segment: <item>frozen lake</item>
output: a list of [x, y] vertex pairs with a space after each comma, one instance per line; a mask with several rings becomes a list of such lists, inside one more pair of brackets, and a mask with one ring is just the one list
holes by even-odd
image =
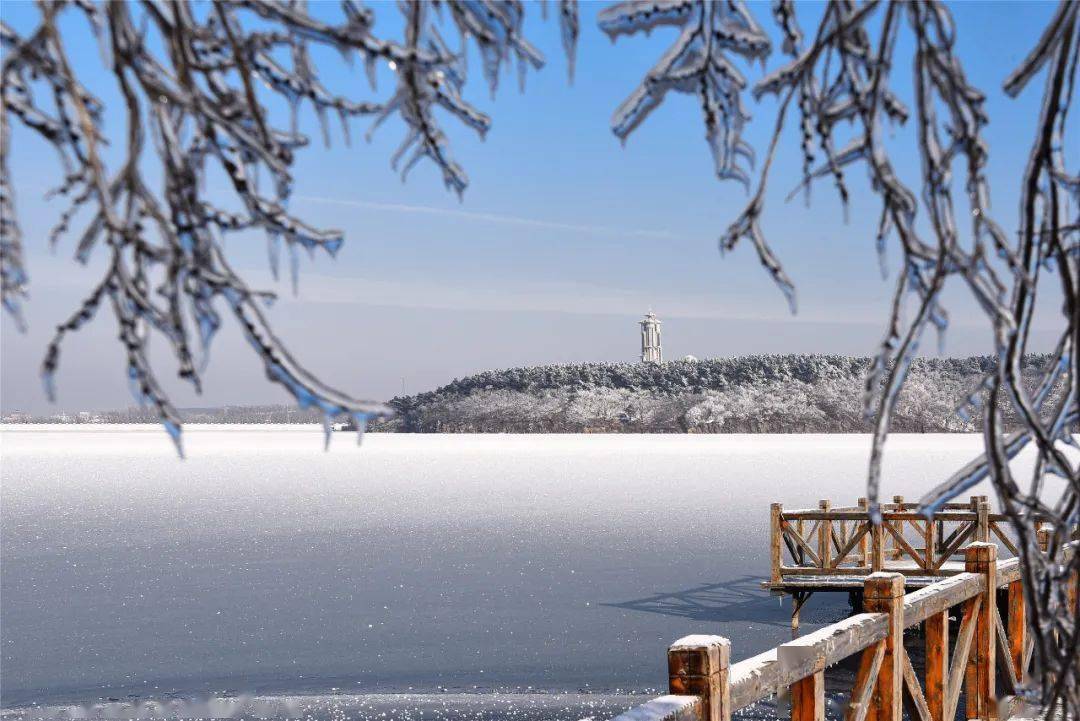
[[[715, 633], [731, 637], [736, 660], [789, 639], [789, 609], [757, 588], [767, 571], [767, 505], [813, 506], [820, 497], [850, 504], [862, 493], [869, 443], [867, 436], [507, 436], [369, 435], [360, 449], [351, 434], [337, 434], [328, 454], [315, 427], [190, 427], [185, 434], [188, 459], [178, 460], [158, 427], [5, 427], [0, 432], [0, 629], [2, 633], [2, 706], [251, 693], [280, 699], [289, 694], [344, 693], [337, 702], [393, 710], [405, 700], [471, 698], [472, 692], [514, 694], [538, 704], [537, 718], [561, 717], [543, 704], [571, 704], [554, 692], [592, 692], [594, 711], [563, 714], [607, 716], [627, 692], [649, 692], [665, 683], [665, 645], [687, 633]], [[917, 496], [979, 451], [977, 436], [893, 436], [887, 449], [886, 492]], [[814, 599], [803, 613], [805, 630], [846, 616], [846, 598]]]

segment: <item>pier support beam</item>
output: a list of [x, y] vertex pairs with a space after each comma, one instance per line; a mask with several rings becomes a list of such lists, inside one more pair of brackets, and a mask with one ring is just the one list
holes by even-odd
[[806, 604], [812, 595], [813, 591], [792, 591], [793, 604], [791, 620], [791, 628], [793, 637], [797, 634], [800, 624], [800, 615], [802, 607]]

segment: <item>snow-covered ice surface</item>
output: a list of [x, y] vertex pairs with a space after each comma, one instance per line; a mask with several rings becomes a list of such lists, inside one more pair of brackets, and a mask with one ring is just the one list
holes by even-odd
[[[265, 715], [285, 716], [288, 703], [309, 703], [303, 715], [364, 718], [455, 719], [608, 717], [665, 685], [665, 646], [687, 633], [715, 633], [732, 638], [734, 660], [745, 658], [788, 639], [789, 608], [758, 589], [768, 567], [768, 503], [807, 507], [822, 498], [851, 503], [862, 492], [869, 442], [867, 436], [369, 435], [359, 449], [352, 434], [337, 434], [327, 454], [317, 427], [189, 427], [184, 435], [188, 460], [177, 460], [167, 436], [156, 427], [4, 427], [0, 432], [0, 619], [5, 717], [28, 705], [107, 702], [96, 714], [133, 715], [147, 699], [170, 700], [252, 694], [278, 709]], [[893, 436], [887, 448], [885, 492], [917, 496], [978, 451], [982, 439], [974, 436]], [[846, 616], [846, 597], [815, 598], [804, 611], [804, 631]]]

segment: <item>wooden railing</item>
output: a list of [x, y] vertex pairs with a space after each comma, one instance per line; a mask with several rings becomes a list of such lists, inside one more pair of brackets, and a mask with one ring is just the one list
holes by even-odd
[[[788, 697], [793, 721], [822, 721], [825, 709], [825, 668], [859, 654], [858, 670], [845, 710], [845, 721], [900, 721], [905, 706], [911, 719], [919, 721], [953, 721], [964, 691], [967, 718], [994, 719], [1012, 712], [1007, 700], [1028, 671], [1032, 646], [1028, 635], [1018, 559], [998, 562], [996, 545], [977, 541], [964, 549], [964, 571], [904, 596], [904, 575], [893, 572], [874, 572], [863, 583], [864, 612], [732, 665], [730, 642], [721, 636], [687, 636], [669, 647], [669, 693], [619, 715], [615, 721], [729, 721], [733, 713], [776, 693]], [[923, 624], [926, 655], [921, 678], [904, 649], [904, 630]], [[959, 605], [962, 619], [950, 654], [949, 612]], [[998, 609], [999, 590], [1005, 605], [1004, 616]], [[998, 667], [1002, 670], [1003, 687], [998, 687]]]
[[906, 575], [945, 576], [962, 571], [961, 564], [952, 562], [969, 542], [999, 542], [1009, 555], [1015, 556], [1017, 551], [1006, 516], [990, 512], [990, 504], [985, 496], [973, 496], [968, 504], [950, 503], [929, 520], [917, 512], [917, 504], [905, 503], [902, 496], [895, 496], [891, 504], [882, 504], [882, 524], [872, 525], [865, 498], [855, 507], [832, 507], [828, 500], [820, 501], [818, 509], [786, 510], [778, 503], [772, 504], [770, 518], [771, 573], [769, 583], [774, 586], [783, 584], [785, 576], [862, 576], [882, 570], [894, 570]]

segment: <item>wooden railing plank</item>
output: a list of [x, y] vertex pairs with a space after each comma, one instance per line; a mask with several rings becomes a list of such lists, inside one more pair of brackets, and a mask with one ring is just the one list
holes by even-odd
[[997, 581], [998, 587], [1009, 585], [1015, 582], [1019, 582], [1022, 575], [1019, 558], [1013, 558], [998, 562], [997, 571]]
[[[798, 549], [788, 536], [781, 528], [780, 537], [787, 548], [791, 559], [795, 563], [801, 563], [801, 556]], [[782, 555], [781, 557], [781, 566], [782, 564]]]
[[[838, 567], [863, 539], [870, 530], [870, 524], [868, 521], [857, 526], [855, 531], [843, 546], [837, 550], [837, 555], [831, 564], [833, 568]], [[863, 561], [860, 557], [859, 562]]]
[[930, 571], [933, 566], [922, 566], [923, 559], [918, 552], [914, 550], [903, 536], [901, 531], [898, 531], [893, 525], [886, 522], [885, 527], [893, 537], [895, 541], [905, 553], [907, 553], [914, 562], [919, 565], [922, 570]]
[[[865, 520], [867, 516], [866, 511], [853, 509], [849, 510], [832, 509], [827, 512], [816, 509], [806, 509], [804, 510], [784, 510], [784, 517], [789, 520], [819, 521], [824, 520], [837, 521], [844, 520], [851, 521]], [[882, 517], [887, 520], [912, 522], [925, 520], [927, 516], [917, 511], [899, 511], [882, 508]], [[978, 514], [970, 510], [965, 512], [944, 511], [934, 514], [934, 518], [947, 521], [968, 522], [977, 522]]]
[[1020, 554], [1016, 546], [1005, 534], [997, 522], [990, 520], [990, 529], [993, 535], [996, 535], [997, 537], [1014, 556]]
[[945, 709], [943, 718], [950, 721], [954, 719], [961, 689], [964, 679], [974, 633], [982, 600], [982, 595], [977, 595], [965, 604], [964, 613], [961, 623], [948, 672], [948, 688], [945, 698]]
[[775, 648], [758, 655], [731, 665], [729, 669], [729, 679], [732, 709], [736, 711], [746, 707], [774, 693], [778, 687], [779, 670]]
[[905, 625], [909, 627], [922, 622], [985, 591], [983, 575], [965, 572], [947, 578], [906, 595], [904, 599], [904, 613]]
[[911, 702], [910, 706], [913, 713], [908, 715], [913, 717], [917, 716], [920, 721], [932, 721], [932, 717], [921, 687], [906, 651], [902, 651], [902, 660], [904, 684]]
[[1000, 658], [1001, 664], [1005, 668], [1006, 677], [1009, 682], [1009, 694], [1014, 695], [1019, 687], [1019, 681], [1016, 670], [1011, 658], [1009, 641], [1006, 632], [1004, 624], [999, 611], [995, 610], [995, 629], [994, 633], [997, 645], [997, 652]]
[[782, 530], [787, 538], [790, 538], [806, 555], [810, 557], [812, 564], [819, 567], [821, 566], [820, 560], [815, 552], [809, 545], [802, 535], [795, 531], [785, 519], [782, 523]]
[[[971, 518], [959, 523], [955, 529], [942, 539], [940, 540], [939, 547], [943, 549], [952, 547], [960, 536], [969, 532], [973, 532], [975, 524], [975, 518], [973, 513]], [[943, 521], [950, 519], [938, 517], [938, 520]]]
[[791, 686], [797, 681], [815, 672], [819, 667], [826, 668], [864, 649], [885, 637], [888, 631], [888, 616], [882, 613], [861, 613], [778, 646], [776, 652], [778, 668], [776, 683], [777, 687]]
[[868, 575], [868, 570], [864, 567], [856, 567], [822, 568], [815, 566], [782, 566], [780, 570], [780, 575], [802, 575], [819, 576], [823, 577], [828, 576], [864, 576]]
[[976, 531], [977, 525], [973, 523], [964, 527], [964, 532], [949, 545], [944, 545], [941, 555], [934, 567], [935, 571], [939, 570], [944, 564], [950, 560], [953, 555], [960, 551], [964, 544]]

